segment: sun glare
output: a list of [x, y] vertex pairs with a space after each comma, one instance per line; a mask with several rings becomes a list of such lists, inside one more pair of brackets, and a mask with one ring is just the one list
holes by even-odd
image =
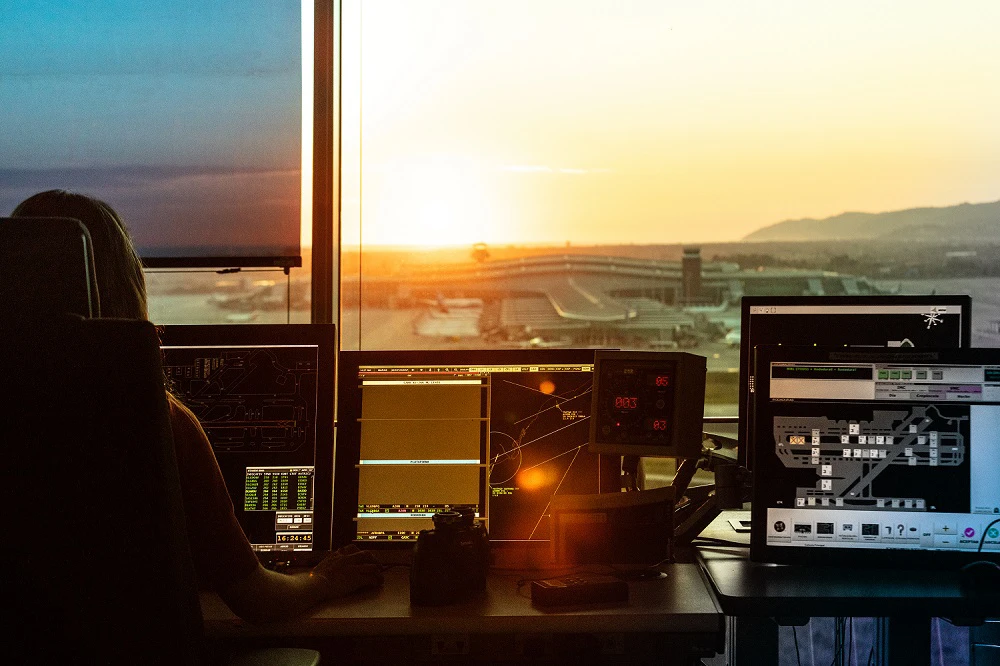
[[364, 244], [375, 245], [450, 246], [494, 241], [499, 230], [496, 209], [490, 205], [492, 197], [477, 165], [468, 159], [437, 155], [422, 155], [384, 165], [368, 166], [367, 170], [376, 172], [382, 177], [369, 179], [371, 185], [366, 188], [366, 213], [371, 215], [371, 222], [364, 225]]
[[996, 3], [982, 3], [959, 13], [932, 3], [911, 3], [905, 8], [855, 1], [831, 7], [807, 4], [767, 9], [736, 2], [689, 4], [639, 0], [622, 12], [599, 0], [536, 3], [514, 0], [502, 7], [454, 0], [344, 4], [343, 138], [345, 228], [361, 229], [363, 245], [547, 244], [729, 242], [784, 219], [827, 216], [850, 210], [874, 212], [996, 199], [993, 162], [1000, 139], [994, 120], [1000, 108], [996, 70], [977, 66], [994, 56]]
[[555, 477], [550, 471], [543, 467], [535, 467], [530, 469], [524, 470], [517, 475], [516, 480], [517, 486], [526, 491], [536, 491], [553, 484]]

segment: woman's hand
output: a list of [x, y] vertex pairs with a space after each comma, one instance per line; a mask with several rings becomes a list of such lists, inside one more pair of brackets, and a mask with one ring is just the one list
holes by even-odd
[[327, 598], [344, 596], [362, 588], [380, 585], [384, 582], [380, 565], [370, 552], [363, 551], [351, 544], [331, 553], [315, 566], [309, 575], [317, 584], [321, 585]]

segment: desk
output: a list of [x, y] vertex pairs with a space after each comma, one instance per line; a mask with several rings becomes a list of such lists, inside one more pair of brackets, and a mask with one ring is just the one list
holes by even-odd
[[663, 566], [666, 578], [630, 583], [630, 600], [627, 605], [608, 605], [546, 611], [532, 607], [528, 585], [517, 590], [518, 573], [490, 572], [487, 593], [471, 601], [444, 607], [410, 607], [407, 568], [389, 569], [383, 587], [329, 603], [308, 616], [293, 621], [254, 626], [241, 621], [213, 594], [202, 594], [202, 605], [207, 637], [214, 642], [259, 644], [278, 638], [323, 650], [323, 645], [361, 660], [436, 660], [448, 655], [499, 660], [537, 658], [561, 661], [572, 655], [586, 661], [634, 662], [638, 656], [659, 663], [691, 663], [694, 656], [710, 656], [722, 650], [724, 619], [696, 563]]
[[[815, 616], [832, 617], [843, 616], [888, 618], [888, 658], [892, 664], [927, 664], [930, 658], [930, 618], [939, 617], [974, 622], [1000, 614], [1000, 597], [963, 597], [957, 572], [916, 570], [898, 570], [771, 565], [749, 562], [749, 545], [745, 547], [699, 547], [698, 557], [724, 613], [735, 618], [730, 624], [729, 644], [739, 646], [734, 664], [758, 664], [777, 663], [777, 624], [801, 624], [800, 620]], [[733, 540], [748, 540], [747, 535], [738, 535], [729, 528], [728, 519], [744, 515], [748, 512], [724, 512], [702, 535]]]

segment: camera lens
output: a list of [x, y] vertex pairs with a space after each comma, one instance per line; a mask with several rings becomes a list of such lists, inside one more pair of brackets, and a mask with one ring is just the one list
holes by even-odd
[[431, 517], [435, 528], [439, 527], [457, 525], [461, 522], [463, 517], [461, 513], [454, 511], [446, 511], [436, 513]]

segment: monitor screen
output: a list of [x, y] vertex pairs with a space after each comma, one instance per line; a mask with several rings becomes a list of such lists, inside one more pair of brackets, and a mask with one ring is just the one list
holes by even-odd
[[832, 348], [762, 346], [758, 348], [752, 518], [752, 558], [778, 562], [863, 562], [899, 565], [971, 561], [977, 559], [1000, 560], [1000, 434], [1000, 350], [969, 349], [953, 350], [888, 349], [857, 351]]
[[492, 544], [549, 543], [549, 502], [555, 494], [588, 494], [617, 491], [620, 485], [620, 457], [587, 453], [594, 357], [594, 350], [542, 350], [342, 352], [340, 360], [334, 523], [334, 543], [412, 543], [421, 529], [430, 529], [434, 512], [469, 507], [486, 523]]
[[333, 415], [336, 335], [334, 325], [232, 325], [164, 326], [161, 333], [164, 372], [170, 391], [197, 416], [212, 445], [240, 523], [250, 543], [262, 557], [280, 557], [292, 551], [329, 550], [330, 520], [332, 493]]
[[797, 297], [765, 296], [743, 297], [741, 311], [738, 455], [739, 464], [749, 467], [752, 462], [753, 412], [748, 408], [754, 390], [753, 351], [757, 345], [823, 345], [857, 347], [926, 347], [949, 348], [969, 346], [971, 330], [971, 298], [966, 295], [941, 296], [809, 296]]

